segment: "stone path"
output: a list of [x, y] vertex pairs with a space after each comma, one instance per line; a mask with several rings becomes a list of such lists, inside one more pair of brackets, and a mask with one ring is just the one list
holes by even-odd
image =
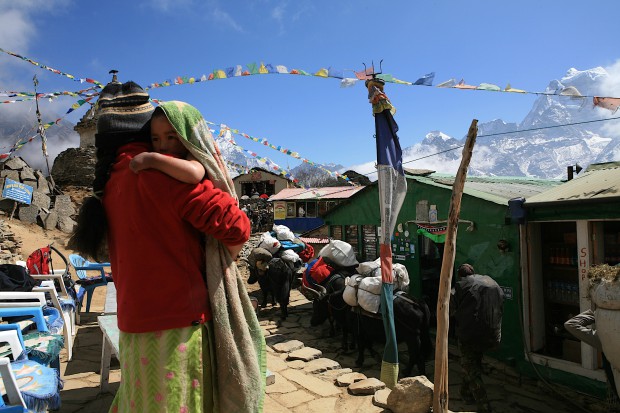
[[[380, 375], [380, 361], [367, 357], [363, 368], [356, 368], [354, 362], [357, 355], [355, 351], [342, 352], [339, 337], [328, 338], [328, 326], [310, 327], [311, 304], [294, 289], [291, 296], [289, 318], [282, 323], [278, 323], [279, 309], [269, 307], [260, 311], [259, 317], [268, 345], [267, 366], [275, 374], [275, 383], [267, 387], [264, 413], [349, 413], [358, 412], [363, 413], [390, 412], [373, 404], [373, 395], [352, 395], [347, 386], [356, 380], [351, 373], [359, 373], [365, 377], [378, 379]], [[61, 394], [63, 404], [60, 412], [73, 413], [102, 413], [107, 412], [120, 381], [120, 372], [118, 362], [113, 361], [110, 374], [110, 393], [99, 394], [99, 374], [102, 336], [96, 321], [97, 312], [84, 315], [78, 331], [74, 348], [74, 359], [70, 362], [62, 361], [62, 376], [65, 381], [65, 387]], [[485, 360], [485, 374], [483, 378], [487, 386], [490, 400], [496, 412], [577, 412], [582, 411], [534, 380], [522, 376], [500, 363]], [[468, 405], [458, 398], [458, 387], [460, 383], [460, 368], [456, 355], [451, 352], [449, 367], [450, 399], [449, 406], [452, 411], [471, 411], [476, 406]], [[598, 400], [567, 392], [567, 396], [584, 406], [589, 405], [585, 411], [604, 412], [604, 404]], [[92, 311], [101, 311], [103, 307], [103, 292], [92, 303]], [[432, 359], [426, 366], [431, 382], [434, 368]], [[379, 392], [379, 398], [386, 399], [389, 389]], [[401, 360], [406, 358], [406, 352], [401, 351]], [[250, 293], [259, 297], [260, 291]]]

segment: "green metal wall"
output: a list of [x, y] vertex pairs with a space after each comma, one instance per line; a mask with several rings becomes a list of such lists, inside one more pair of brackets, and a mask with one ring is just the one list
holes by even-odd
[[[464, 194], [461, 206], [460, 219], [474, 221], [475, 231], [466, 232], [467, 224], [460, 224], [457, 237], [455, 267], [467, 262], [473, 265], [477, 273], [491, 275], [511, 296], [505, 301], [502, 331], [502, 345], [494, 355], [500, 359], [512, 361], [523, 358], [523, 337], [519, 297], [520, 297], [519, 235], [518, 226], [508, 223], [508, 205], [500, 205]], [[416, 234], [417, 227], [414, 223], [404, 224], [416, 219], [416, 203], [421, 200], [427, 200], [429, 205], [437, 205], [438, 221], [447, 220], [450, 200], [452, 193], [451, 189], [420, 183], [410, 179], [408, 183], [408, 192], [397, 222], [403, 223], [403, 231], [392, 244], [403, 245], [403, 237], [413, 243], [415, 252], [403, 260], [393, 259], [406, 265], [411, 281], [410, 292], [415, 296], [420, 296], [420, 270], [418, 238]], [[380, 225], [378, 192], [377, 186], [373, 185], [358, 193], [345, 204], [330, 212], [325, 218], [326, 225]], [[509, 242], [509, 251], [502, 253], [497, 247], [497, 243], [501, 238]], [[409, 237], [405, 237], [405, 231], [409, 231]], [[400, 254], [399, 250], [392, 254]]]

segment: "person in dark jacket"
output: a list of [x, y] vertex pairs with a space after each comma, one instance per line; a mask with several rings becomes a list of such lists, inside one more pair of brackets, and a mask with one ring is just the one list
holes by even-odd
[[491, 408], [482, 379], [482, 359], [483, 353], [498, 346], [501, 340], [501, 326], [504, 296], [501, 288], [490, 276], [475, 274], [474, 268], [469, 264], [463, 264], [458, 269], [458, 279], [452, 294], [450, 305], [450, 312], [456, 319], [456, 333], [461, 354], [461, 363], [464, 373], [460, 390], [461, 397], [468, 403], [476, 403], [478, 407], [478, 412], [490, 412]]

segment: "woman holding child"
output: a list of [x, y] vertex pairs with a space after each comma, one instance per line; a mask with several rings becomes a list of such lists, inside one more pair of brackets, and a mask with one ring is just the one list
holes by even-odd
[[84, 202], [69, 247], [99, 261], [108, 250], [117, 292], [118, 322], [122, 380], [110, 411], [177, 412], [262, 411], [264, 388], [264, 342], [254, 313], [244, 311], [250, 303], [238, 276], [234, 259], [249, 236], [250, 228], [247, 216], [239, 208], [229, 177], [207, 126], [199, 112], [191, 106], [180, 102], [163, 103], [154, 112], [147, 93], [134, 82], [120, 83], [115, 78], [100, 93], [96, 140], [97, 160], [93, 190], [95, 196]]

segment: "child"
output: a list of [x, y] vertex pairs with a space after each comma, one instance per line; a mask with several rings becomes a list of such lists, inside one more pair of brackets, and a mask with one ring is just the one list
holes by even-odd
[[170, 122], [161, 108], [156, 108], [151, 119], [151, 140], [153, 147], [153, 152], [144, 152], [139, 154], [132, 159], [129, 165], [130, 169], [135, 173], [147, 169], [156, 169], [182, 182], [192, 184], [196, 184], [202, 181], [205, 176], [205, 167], [195, 158], [190, 153], [181, 141], [182, 139], [179, 134]]

